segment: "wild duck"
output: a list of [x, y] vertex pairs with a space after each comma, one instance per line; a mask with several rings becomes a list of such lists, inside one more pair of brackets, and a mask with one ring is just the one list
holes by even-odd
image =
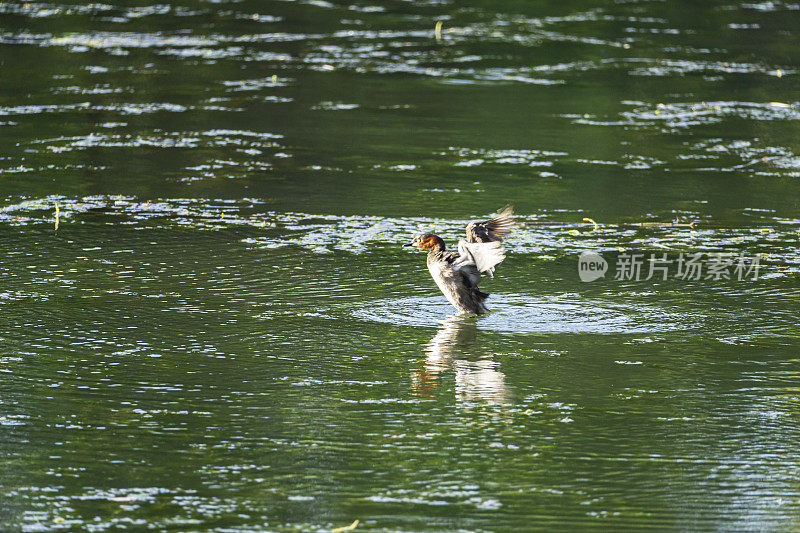
[[423, 233], [415, 236], [411, 242], [404, 245], [428, 251], [427, 264], [430, 273], [441, 291], [452, 305], [460, 312], [471, 312], [479, 315], [487, 310], [485, 302], [489, 295], [477, 288], [483, 274], [493, 278], [494, 268], [505, 259], [505, 251], [501, 241], [514, 229], [513, 210], [509, 205], [493, 218], [483, 221], [472, 221], [466, 227], [466, 240], [460, 240], [455, 251], [447, 250], [444, 241], [439, 237], [431, 233]]

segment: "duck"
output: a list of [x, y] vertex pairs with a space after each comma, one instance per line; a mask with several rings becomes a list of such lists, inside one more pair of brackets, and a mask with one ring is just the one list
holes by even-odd
[[493, 217], [484, 221], [471, 221], [466, 227], [466, 240], [459, 240], [456, 250], [447, 250], [445, 243], [439, 236], [431, 233], [416, 234], [411, 242], [404, 244], [405, 247], [414, 247], [427, 252], [427, 267], [438, 287], [450, 303], [461, 313], [473, 313], [479, 316], [488, 310], [485, 304], [489, 294], [477, 289], [483, 274], [492, 279], [496, 266], [505, 259], [505, 250], [502, 244], [505, 237], [514, 229], [513, 208], [509, 205]]

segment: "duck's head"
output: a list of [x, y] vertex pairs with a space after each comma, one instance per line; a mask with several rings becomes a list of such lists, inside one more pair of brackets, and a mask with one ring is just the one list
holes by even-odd
[[411, 242], [404, 245], [406, 247], [416, 247], [422, 250], [431, 250], [437, 248], [443, 250], [445, 249], [445, 242], [439, 237], [430, 233], [423, 233], [415, 236]]

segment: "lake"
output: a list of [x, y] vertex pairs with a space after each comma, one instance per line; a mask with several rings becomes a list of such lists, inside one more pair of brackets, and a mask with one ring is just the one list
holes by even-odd
[[[578, 531], [593, 530], [786, 531], [800, 529], [800, 327], [800, 57], [797, 3], [747, 2], [392, 0], [377, 2], [188, 0], [174, 3], [1, 3], [0, 15], [0, 531], [325, 531], [353, 526], [355, 531]], [[424, 252], [402, 247], [417, 232], [434, 231], [454, 248], [468, 221], [486, 218], [511, 203], [519, 225], [505, 242], [507, 258], [480, 287], [491, 294], [485, 316], [456, 315], [427, 272]]]

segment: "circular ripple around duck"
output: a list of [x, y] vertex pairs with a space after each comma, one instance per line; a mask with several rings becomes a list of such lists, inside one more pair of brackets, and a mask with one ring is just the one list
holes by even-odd
[[[535, 334], [552, 333], [628, 333], [632, 334], [653, 333], [698, 328], [697, 318], [691, 325], [685, 324], [680, 315], [652, 306], [615, 304], [597, 299], [584, 299], [573, 295], [553, 297], [530, 297], [494, 294], [489, 312], [477, 319], [478, 328], [508, 333]], [[368, 306], [356, 310], [352, 313], [358, 319], [404, 326], [434, 327], [442, 319], [456, 312], [444, 297], [412, 297], [380, 300]]]

